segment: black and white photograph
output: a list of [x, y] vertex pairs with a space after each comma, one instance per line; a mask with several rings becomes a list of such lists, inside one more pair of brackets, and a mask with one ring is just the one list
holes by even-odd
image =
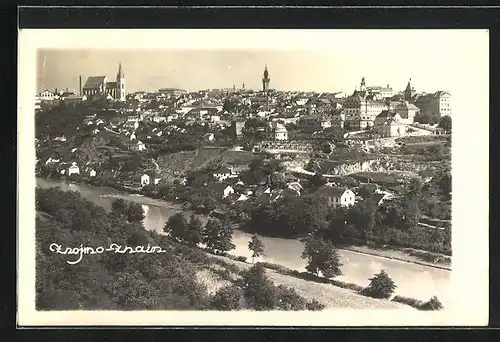
[[[488, 166], [488, 30], [20, 30], [19, 87], [19, 184], [18, 271], [19, 315], [31, 324], [244, 325], [480, 325], [488, 322], [488, 181], [474, 173]], [[467, 212], [478, 206], [487, 208], [482, 222]], [[486, 162], [472, 164], [468, 157]]]

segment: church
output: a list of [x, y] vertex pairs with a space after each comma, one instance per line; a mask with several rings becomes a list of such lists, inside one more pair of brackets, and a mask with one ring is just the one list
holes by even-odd
[[115, 82], [108, 82], [107, 76], [92, 76], [88, 78], [82, 90], [82, 94], [89, 98], [98, 96], [107, 95], [111, 97], [115, 100], [121, 101], [125, 101], [126, 97], [125, 82], [125, 77], [120, 62], [119, 66], [118, 71]]

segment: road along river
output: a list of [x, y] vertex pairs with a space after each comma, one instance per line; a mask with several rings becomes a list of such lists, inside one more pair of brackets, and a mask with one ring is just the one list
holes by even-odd
[[[451, 272], [446, 270], [373, 256], [345, 250], [341, 250], [340, 253], [343, 265], [342, 270], [344, 274], [336, 279], [365, 286], [369, 284], [369, 278], [384, 268], [395, 282], [397, 286], [395, 293], [399, 295], [423, 300], [427, 300], [435, 294], [443, 303], [445, 307], [451, 305], [450, 300]], [[141, 203], [145, 212], [144, 226], [148, 230], [155, 230], [162, 233], [165, 223], [171, 215], [182, 210], [181, 206], [162, 201], [118, 191], [112, 188], [96, 187], [84, 184], [74, 184], [59, 180], [49, 180], [37, 178], [36, 183], [40, 188], [60, 187], [64, 190], [78, 191], [86, 199], [109, 210], [114, 199], [118, 197], [128, 200]], [[280, 264], [289, 268], [304, 271], [306, 263], [301, 257], [303, 246], [301, 242], [293, 239], [262, 237], [265, 248], [265, 256], [259, 260]], [[233, 242], [237, 247], [229, 253], [250, 258], [251, 254], [247, 247], [251, 235], [235, 229]]]

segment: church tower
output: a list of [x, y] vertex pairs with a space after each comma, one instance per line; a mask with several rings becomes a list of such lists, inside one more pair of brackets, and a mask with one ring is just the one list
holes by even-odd
[[415, 89], [411, 86], [411, 78], [410, 78], [406, 88], [404, 92], [404, 100], [407, 101], [411, 101], [416, 92], [415, 93]]
[[125, 101], [126, 97], [125, 82], [125, 77], [122, 69], [121, 62], [119, 65], [118, 73], [116, 79], [117, 88], [116, 97], [119, 101]]
[[269, 74], [267, 67], [267, 64], [266, 64], [263, 75], [262, 82], [263, 86], [263, 90], [264, 92], [268, 92], [269, 90], [270, 79]]
[[360, 91], [366, 91], [365, 77], [362, 77], [361, 83], [360, 86]]

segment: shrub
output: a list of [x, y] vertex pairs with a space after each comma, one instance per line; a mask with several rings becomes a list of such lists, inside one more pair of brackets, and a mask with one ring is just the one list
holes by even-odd
[[327, 306], [323, 304], [314, 299], [313, 300], [307, 303], [306, 304], [306, 309], [310, 311], [318, 311], [322, 310]]
[[236, 257], [237, 262], [238, 261], [245, 262], [247, 261], [247, 258], [243, 256], [240, 256]]
[[437, 310], [441, 310], [443, 309], [443, 305], [442, 304], [437, 297], [438, 296], [433, 296], [430, 300], [423, 304], [420, 308], [422, 310], [428, 310], [432, 311]]
[[392, 301], [408, 305], [418, 309], [420, 309], [424, 303], [420, 300], [415, 299], [413, 298], [398, 296], [396, 295], [392, 300]]
[[292, 288], [287, 287], [280, 285], [276, 287], [277, 293], [277, 308], [281, 310], [290, 310], [297, 311], [305, 309], [307, 304], [306, 300], [302, 297]]
[[286, 275], [291, 275], [293, 271], [291, 269], [281, 265], [267, 262], [259, 262], [256, 264], [259, 264], [266, 268], [274, 270], [281, 274]]
[[396, 287], [397, 287], [392, 279], [388, 275], [385, 270], [381, 270], [378, 274], [374, 275], [374, 277], [370, 278], [370, 282], [369, 286], [364, 289], [360, 292], [361, 294], [375, 298], [389, 298], [393, 293]]
[[243, 290], [236, 286], [232, 285], [231, 286], [227, 286], [220, 289], [217, 292], [211, 300], [210, 303], [213, 308], [217, 310], [236, 310], [245, 308], [244, 298], [243, 294]]

